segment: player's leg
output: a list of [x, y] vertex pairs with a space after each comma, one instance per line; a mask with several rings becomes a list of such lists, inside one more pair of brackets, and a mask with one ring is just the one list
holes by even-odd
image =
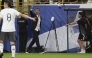
[[83, 37], [80, 33], [79, 35], [78, 42], [80, 46], [81, 50], [80, 54], [81, 53], [85, 53], [85, 48], [84, 41], [80, 40], [84, 38]]
[[86, 42], [86, 49], [85, 47], [86, 53], [92, 53], [92, 38], [91, 40], [92, 36], [90, 33], [87, 35]]
[[15, 39], [16, 41], [14, 32], [8, 32], [9, 37], [11, 46], [12, 58], [15, 58], [15, 50], [16, 52], [15, 44]]
[[23, 49], [22, 51], [25, 52], [26, 45], [28, 37], [28, 33], [26, 32], [23, 33], [23, 38], [22, 43], [23, 41], [23, 47], [22, 45]]
[[0, 58], [2, 58], [3, 54], [3, 41], [5, 40], [6, 34], [5, 32], [1, 32], [0, 37]]
[[85, 53], [85, 45], [84, 41], [81, 40], [80, 43], [81, 41], [81, 52], [79, 53]]
[[4, 41], [0, 40], [0, 53], [3, 53], [3, 42]]
[[34, 36], [30, 44], [29, 43], [29, 47], [27, 49], [26, 53], [29, 53], [30, 51], [30, 50], [35, 42]]
[[78, 40], [78, 44], [79, 44], [81, 49], [85, 50], [84, 41], [83, 41], [79, 39]]
[[3, 54], [3, 42], [4, 41], [0, 40], [0, 58], [2, 58]]
[[11, 46], [12, 58], [15, 58], [15, 50], [16, 52], [15, 46], [15, 42], [12, 41], [10, 42]]
[[38, 52], [42, 52], [41, 49], [39, 41], [39, 39], [38, 35], [39, 35], [37, 31], [33, 31], [34, 34], [36, 34], [32, 36], [34, 37], [38, 50]]
[[23, 40], [22, 42], [23, 38], [22, 33], [19, 33], [19, 52], [22, 52], [22, 48]]

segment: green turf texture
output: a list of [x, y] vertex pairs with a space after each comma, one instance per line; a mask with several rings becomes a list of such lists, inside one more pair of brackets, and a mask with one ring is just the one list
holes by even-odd
[[[16, 58], [92, 58], [92, 54], [83, 54], [71, 53], [48, 53], [42, 54], [36, 53], [28, 54], [22, 53], [18, 53], [17, 55], [16, 53]], [[5, 53], [3, 57], [4, 58], [11, 58], [11, 53]]]

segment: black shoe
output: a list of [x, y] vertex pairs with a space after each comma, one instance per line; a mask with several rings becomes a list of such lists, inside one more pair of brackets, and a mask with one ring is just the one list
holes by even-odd
[[0, 58], [2, 58], [3, 54], [4, 53], [0, 53]]

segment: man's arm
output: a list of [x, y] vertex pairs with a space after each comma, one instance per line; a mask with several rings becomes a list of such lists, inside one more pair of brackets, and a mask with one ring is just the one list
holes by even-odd
[[2, 19], [0, 16], [0, 23]]
[[33, 18], [27, 15], [20, 13], [19, 16], [26, 18], [28, 18], [34, 21], [35, 21], [35, 18]]
[[77, 22], [74, 22], [70, 23], [65, 25], [72, 25], [77, 24]]
[[16, 16], [20, 16], [24, 18], [28, 18], [34, 21], [35, 21], [35, 18], [33, 18], [27, 15], [21, 13], [14, 9]]
[[30, 13], [31, 17], [36, 17], [36, 15], [37, 14], [33, 13], [32, 9], [30, 9]]
[[73, 22], [68, 25], [71, 25], [78, 24], [76, 23], [78, 22]]
[[2, 24], [2, 18], [0, 16], [0, 24]]
[[30, 12], [31, 17], [36, 17], [36, 15], [33, 11], [33, 6], [35, 5], [31, 5]]
[[0, 23], [1, 21], [3, 16], [2, 15], [2, 11], [1, 9], [0, 16]]

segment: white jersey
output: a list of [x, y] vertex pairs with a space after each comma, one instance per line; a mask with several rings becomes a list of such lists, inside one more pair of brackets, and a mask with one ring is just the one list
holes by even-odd
[[15, 30], [15, 17], [18, 16], [19, 16], [20, 12], [19, 12], [16, 10], [12, 8], [6, 8], [2, 10], [1, 10], [0, 14], [0, 18], [4, 19], [3, 20], [2, 24], [2, 28], [1, 31], [4, 32], [14, 32]]

